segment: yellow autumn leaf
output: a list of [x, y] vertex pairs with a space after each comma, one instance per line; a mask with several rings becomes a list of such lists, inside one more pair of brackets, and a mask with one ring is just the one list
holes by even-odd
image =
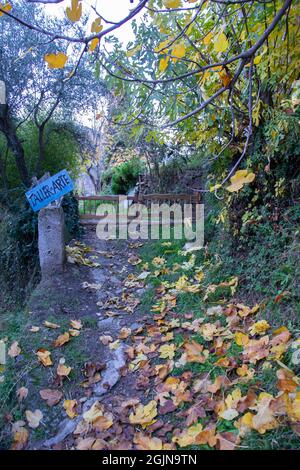
[[72, 419], [76, 417], [77, 415], [76, 408], [77, 404], [77, 400], [72, 400], [68, 399], [64, 401], [63, 406], [66, 411], [67, 415]]
[[26, 445], [29, 437], [29, 433], [27, 429], [23, 427], [20, 427], [14, 434], [13, 439], [13, 443], [11, 449], [14, 450], [23, 450]]
[[44, 60], [48, 63], [48, 67], [54, 69], [60, 69], [64, 67], [68, 59], [68, 56], [61, 52], [57, 52], [59, 53], [53, 53], [47, 54], [44, 56]]
[[170, 58], [168, 56], [163, 58], [159, 61], [159, 70], [160, 72], [164, 72], [167, 68], [169, 63]]
[[103, 405], [100, 404], [99, 401], [96, 401], [91, 407], [90, 409], [83, 414], [83, 419], [88, 423], [92, 423], [98, 419], [99, 417], [103, 416]]
[[231, 184], [231, 185], [226, 188], [229, 192], [237, 192], [245, 186], [243, 185], [253, 182], [255, 178], [255, 174], [253, 173], [248, 173], [248, 170], [238, 170], [233, 177], [230, 178]]
[[66, 14], [70, 21], [75, 22], [79, 21], [80, 17], [81, 19], [82, 11], [82, 3], [78, 0], [71, 0], [71, 6], [66, 8]]
[[138, 450], [161, 450], [163, 449], [163, 445], [162, 440], [156, 437], [150, 437], [140, 432], [135, 434], [134, 438], [134, 442], [136, 445]]
[[181, 0], [163, 0], [163, 3], [166, 8], [171, 9], [179, 8], [181, 5]]
[[198, 423], [194, 425], [183, 431], [178, 435], [173, 436], [172, 441], [176, 443], [181, 447], [184, 447], [195, 444], [195, 440], [198, 434], [202, 432], [202, 423]]
[[99, 38], [94, 38], [90, 43], [89, 48], [89, 52], [93, 52], [96, 48], [99, 43]]
[[182, 43], [178, 44], [176, 44], [172, 49], [171, 55], [173, 56], [172, 60], [174, 61], [172, 62], [176, 62], [178, 58], [181, 58], [185, 56], [186, 48], [185, 50], [185, 45]]
[[204, 37], [203, 42], [207, 47], [210, 44], [213, 36], [213, 34], [214, 33], [210, 32]]
[[101, 32], [103, 28], [103, 25], [101, 25], [101, 19], [102, 18], [98, 17], [93, 22], [91, 26], [91, 32], [96, 34]]
[[144, 428], [152, 424], [154, 419], [157, 415], [157, 403], [154, 399], [148, 403], [148, 404], [144, 406], [141, 404], [138, 405], [134, 412], [129, 415], [129, 420], [131, 424], [140, 424]]
[[222, 32], [217, 35], [214, 41], [214, 48], [216, 52], [222, 52], [226, 51], [229, 46], [229, 44], [226, 35]]
[[159, 350], [160, 354], [160, 358], [171, 359], [173, 359], [175, 355], [175, 345], [173, 344], [168, 344], [160, 346]]
[[249, 342], [249, 337], [248, 335], [241, 332], [236, 332], [235, 335], [235, 341], [238, 346], [244, 346], [248, 344]]
[[166, 263], [166, 262], [165, 258], [161, 257], [156, 257], [152, 259], [152, 264], [157, 267], [162, 266]]
[[265, 320], [260, 320], [253, 324], [249, 329], [249, 331], [251, 335], [252, 336], [256, 334], [263, 335], [270, 327], [269, 323]]
[[172, 37], [168, 37], [167, 39], [161, 42], [155, 47], [154, 52], [159, 53], [165, 53], [168, 45], [169, 45], [172, 39]]
[[9, 3], [4, 4], [6, 5], [2, 5], [0, 2], [0, 8], [4, 11], [2, 12], [1, 10], [0, 13], [0, 17], [4, 15], [4, 12], [9, 12], [12, 8], [12, 5]]
[[40, 362], [46, 367], [51, 366], [52, 364], [51, 355], [50, 351], [41, 348], [37, 351], [37, 355]]
[[60, 347], [66, 343], [70, 341], [70, 336], [68, 332], [64, 332], [66, 333], [59, 335], [57, 339], [55, 340], [54, 345], [56, 347]]

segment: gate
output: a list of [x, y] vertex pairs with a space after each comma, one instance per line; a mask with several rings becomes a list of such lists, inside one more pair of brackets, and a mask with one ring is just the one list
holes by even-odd
[[[117, 196], [119, 195], [112, 196], [108, 195], [98, 196], [78, 196], [80, 219], [82, 224], [97, 224], [99, 220], [105, 218], [107, 213], [107, 204], [117, 208], [119, 204], [120, 198], [122, 198], [123, 202], [128, 208], [131, 204], [140, 203], [144, 205], [148, 208], [150, 208], [152, 204], [160, 204], [158, 205], [166, 204], [170, 206], [176, 203], [182, 206], [185, 204], [191, 204], [193, 208], [193, 219], [195, 216], [195, 206], [201, 202], [200, 193], [190, 194], [177, 194], [172, 193], [168, 194], [140, 194], [133, 196]], [[136, 215], [125, 216], [124, 219], [127, 223], [136, 218]], [[101, 214], [101, 205], [105, 208]], [[122, 222], [122, 215], [118, 221]]]

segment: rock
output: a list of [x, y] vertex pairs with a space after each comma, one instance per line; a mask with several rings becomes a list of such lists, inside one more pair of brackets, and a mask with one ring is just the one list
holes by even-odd
[[44, 441], [43, 446], [46, 447], [51, 447], [54, 445], [56, 445], [63, 440], [69, 435], [74, 432], [75, 429], [81, 417], [80, 416], [75, 419], [72, 420], [67, 418], [65, 419], [60, 423], [58, 433], [54, 437]]
[[114, 386], [118, 381], [120, 377], [120, 369], [126, 365], [125, 351], [124, 353], [125, 346], [120, 344], [119, 348], [114, 351], [113, 359], [107, 362], [107, 367], [102, 374], [102, 378], [100, 383], [96, 384], [94, 388], [94, 392], [96, 396], [100, 396], [104, 394]]

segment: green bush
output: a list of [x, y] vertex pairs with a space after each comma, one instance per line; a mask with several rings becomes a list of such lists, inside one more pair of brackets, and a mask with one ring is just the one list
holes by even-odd
[[80, 238], [82, 233], [82, 229], [80, 225], [79, 214], [79, 209], [78, 200], [74, 197], [73, 193], [66, 195], [63, 199], [62, 206], [65, 214], [66, 226], [69, 235], [73, 238]]
[[0, 262], [1, 266], [0, 279], [0, 308], [5, 306], [8, 299], [18, 302], [22, 300], [26, 296], [26, 292], [29, 285], [33, 285], [38, 278], [38, 242], [37, 213], [36, 215], [25, 201], [18, 209], [16, 204], [8, 210], [1, 210], [0, 234], [1, 241], [0, 252]]
[[[26, 297], [27, 292], [29, 293], [39, 280], [40, 276], [40, 270], [38, 258], [38, 215], [31, 210], [23, 195], [23, 201], [17, 200], [8, 209], [0, 206], [0, 237], [1, 241], [0, 250], [0, 263], [1, 267], [0, 276], [0, 310], [6, 306], [8, 301], [11, 302], [22, 303]], [[66, 226], [69, 237], [78, 238], [81, 236], [81, 228], [79, 223], [78, 200], [71, 194], [64, 197], [62, 205], [65, 214]]]
[[135, 186], [138, 180], [139, 175], [141, 171], [141, 165], [138, 159], [133, 159], [128, 162], [126, 162], [116, 167], [115, 168], [112, 175], [112, 192], [115, 194], [127, 194], [128, 190], [129, 190]]

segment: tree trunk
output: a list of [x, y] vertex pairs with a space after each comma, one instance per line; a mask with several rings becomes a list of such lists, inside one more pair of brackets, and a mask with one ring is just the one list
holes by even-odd
[[0, 130], [5, 136], [8, 146], [12, 152], [15, 158], [16, 163], [22, 183], [27, 187], [30, 185], [30, 180], [25, 160], [24, 150], [18, 137], [13, 123], [9, 115], [8, 109], [7, 105], [3, 106], [2, 104], [2, 108], [0, 111]]
[[38, 127], [38, 144], [39, 148], [38, 159], [36, 167], [36, 172], [37, 176], [41, 176], [42, 171], [45, 158], [45, 143], [44, 134], [45, 126], [43, 123], [42, 125]]
[[8, 182], [6, 172], [6, 167], [5, 160], [1, 154], [0, 155], [0, 176], [2, 183], [2, 185], [1, 185], [4, 190], [5, 193], [7, 193], [8, 186]]

